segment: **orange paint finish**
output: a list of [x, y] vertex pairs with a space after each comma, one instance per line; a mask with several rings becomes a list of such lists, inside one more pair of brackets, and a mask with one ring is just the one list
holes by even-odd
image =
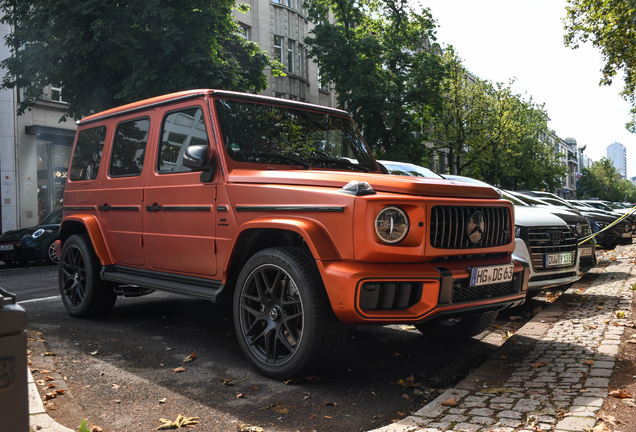
[[[402, 323], [415, 323], [423, 321], [441, 312], [470, 307], [486, 305], [509, 301], [521, 301], [525, 296], [525, 292], [493, 299], [448, 306], [438, 306], [440, 283], [440, 273], [434, 268], [443, 267], [451, 272], [453, 280], [469, 278], [467, 267], [478, 265], [479, 261], [467, 262], [456, 262], [440, 264], [391, 264], [346, 262], [342, 261], [330, 262], [316, 261], [328, 294], [332, 308], [339, 320], [346, 324], [365, 324], [382, 325]], [[359, 291], [364, 281], [373, 282], [398, 281], [422, 281], [424, 285], [421, 301], [406, 310], [390, 310], [362, 311], [359, 305]], [[514, 273], [520, 277], [523, 271], [523, 265], [514, 261]], [[510, 262], [510, 259], [501, 259], [489, 264]]]
[[74, 222], [78, 222], [83, 224], [91, 240], [94, 249], [102, 265], [110, 265], [114, 264], [111, 254], [104, 240], [101, 227], [95, 215], [90, 214], [76, 213], [77, 214], [65, 215], [60, 228], [60, 232], [64, 232], [65, 225]]

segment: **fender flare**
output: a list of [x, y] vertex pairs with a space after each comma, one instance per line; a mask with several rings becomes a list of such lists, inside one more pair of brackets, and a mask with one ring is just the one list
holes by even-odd
[[63, 243], [70, 235], [74, 234], [73, 230], [64, 228], [69, 227], [70, 222], [82, 224], [89, 236], [96, 254], [102, 265], [112, 265], [114, 262], [103, 237], [101, 228], [98, 220], [94, 215], [86, 214], [74, 214], [69, 216], [65, 216], [60, 228], [59, 234], [59, 238]]

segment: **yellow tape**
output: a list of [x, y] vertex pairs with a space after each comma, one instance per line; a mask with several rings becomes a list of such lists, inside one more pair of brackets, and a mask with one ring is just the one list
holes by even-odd
[[626, 213], [621, 217], [616, 220], [601, 230], [588, 237], [581, 241], [578, 245], [579, 246], [598, 235], [608, 229], [612, 227], [619, 222], [624, 219], [636, 210], [636, 206], [634, 206], [630, 211]]

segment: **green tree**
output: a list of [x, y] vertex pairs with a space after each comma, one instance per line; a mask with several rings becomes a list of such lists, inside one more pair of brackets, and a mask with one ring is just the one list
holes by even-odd
[[600, 50], [604, 64], [600, 81], [600, 85], [610, 85], [619, 71], [624, 72], [624, 87], [621, 93], [624, 99], [632, 104], [632, 120], [625, 125], [631, 133], [636, 133], [636, 34], [634, 24], [636, 20], [636, 3], [632, 0], [568, 0], [567, 15], [564, 20], [566, 33], [564, 39], [565, 45], [574, 49], [578, 48], [581, 43], [590, 42]]
[[616, 170], [612, 162], [607, 158], [603, 158], [596, 162], [589, 168], [583, 168], [581, 177], [578, 182], [577, 189], [577, 194], [579, 198], [584, 198], [597, 197], [602, 200], [615, 201], [619, 202], [626, 199], [631, 202], [636, 202], [636, 187], [628, 180], [622, 178]]
[[[307, 3], [310, 19], [317, 24], [305, 41], [308, 47], [308, 54], [319, 64], [321, 79], [332, 83], [337, 94], [340, 107], [352, 112], [355, 121], [363, 131], [365, 139], [377, 154], [389, 159], [420, 162], [425, 153], [420, 132], [427, 118], [440, 102], [440, 83], [445, 71], [434, 47], [436, 23], [427, 8], [419, 14], [409, 7], [406, 0], [311, 0]], [[335, 18], [334, 25], [329, 22], [330, 10]]]
[[13, 32], [5, 37], [7, 45], [14, 48], [10, 56], [0, 64], [8, 70], [2, 81], [2, 88], [18, 88], [22, 90], [18, 110], [20, 114], [34, 105], [48, 84], [62, 84], [63, 98], [68, 103], [67, 114], [76, 119], [91, 113], [134, 101], [171, 92], [197, 88], [217, 88], [235, 90], [262, 90], [268, 86], [263, 70], [270, 65], [276, 74], [281, 70], [280, 63], [271, 63], [267, 55], [255, 44], [238, 36], [238, 23], [232, 16], [235, 0], [30, 0], [0, 0], [0, 11], [4, 14], [2, 21], [13, 26]]

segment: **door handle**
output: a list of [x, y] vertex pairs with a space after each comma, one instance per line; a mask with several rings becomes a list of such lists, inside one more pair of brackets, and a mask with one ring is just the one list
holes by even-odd
[[161, 206], [159, 205], [148, 205], [150, 206], [146, 206], [146, 211], [151, 212], [161, 211]]
[[104, 206], [98, 206], [98, 210], [100, 211], [104, 211], [106, 212], [110, 210], [110, 206], [107, 204], [102, 205]]

